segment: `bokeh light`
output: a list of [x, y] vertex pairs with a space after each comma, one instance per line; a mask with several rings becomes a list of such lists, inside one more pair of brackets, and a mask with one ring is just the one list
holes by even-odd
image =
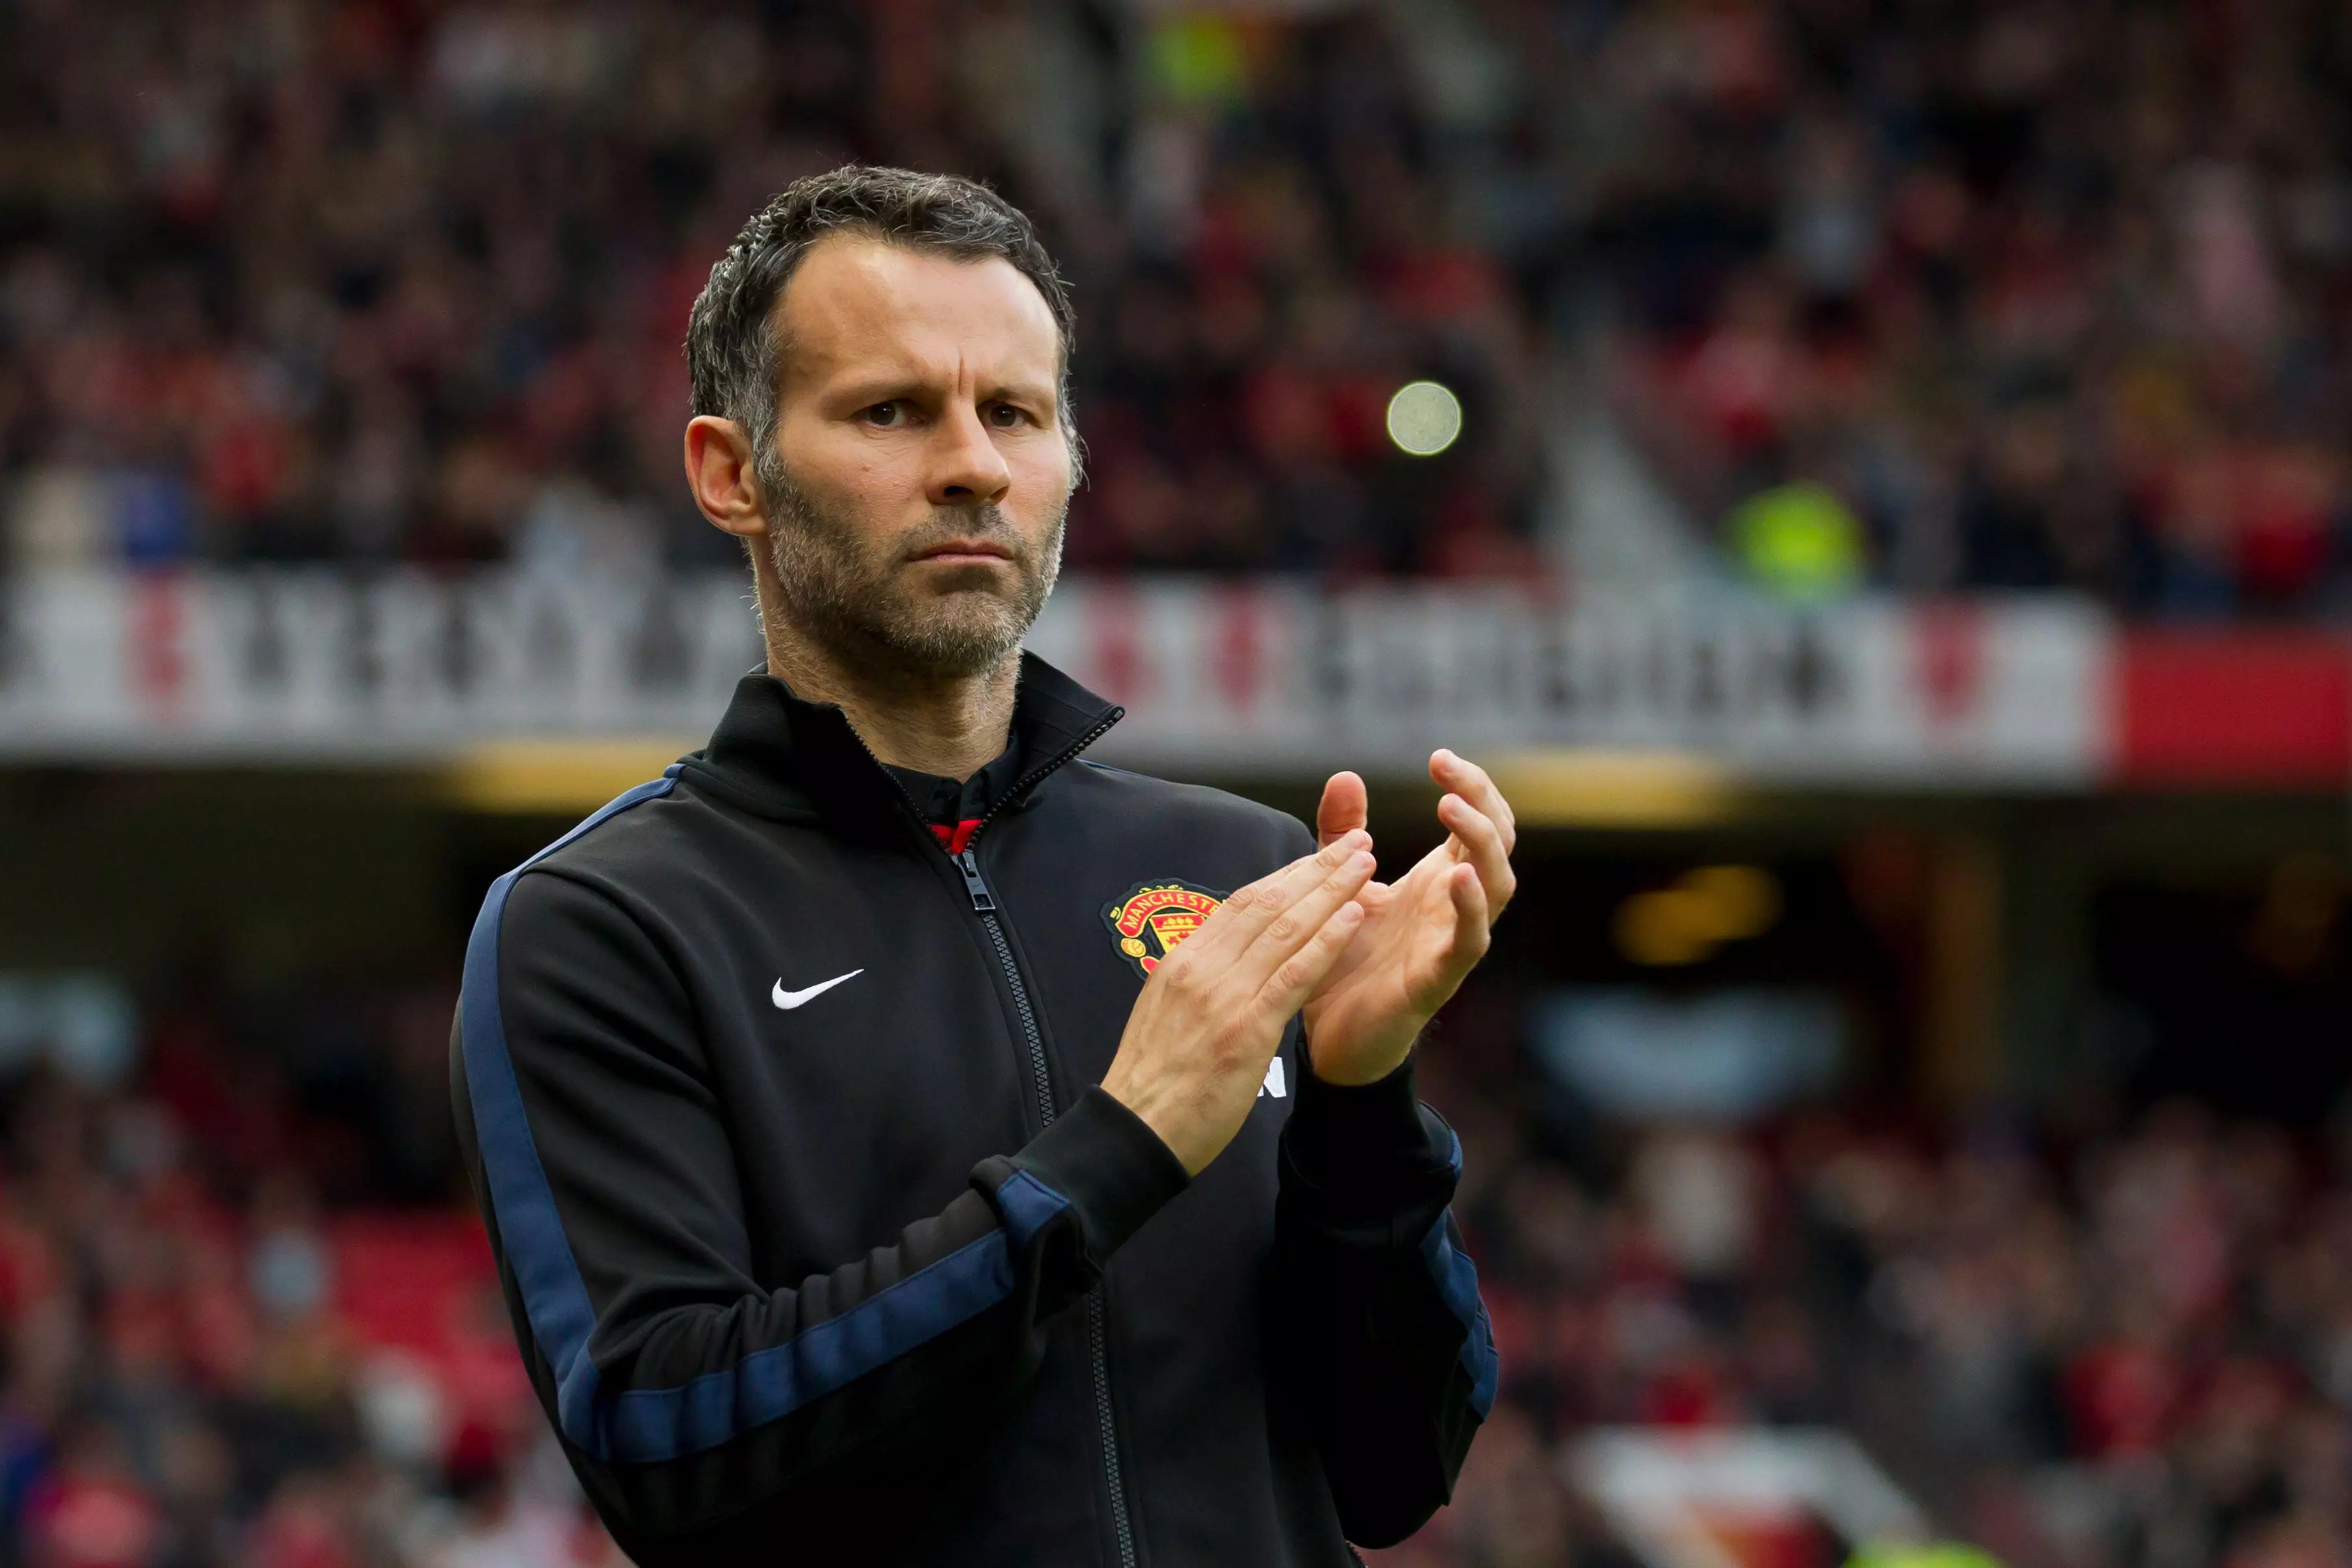
[[1779, 883], [1769, 871], [1750, 865], [1718, 865], [1693, 869], [1667, 887], [1636, 894], [1622, 901], [1612, 922], [1619, 952], [1635, 963], [1654, 966], [1678, 966], [1705, 961], [1727, 942], [1757, 937], [1777, 924], [1783, 908]]
[[1433, 381], [1417, 381], [1405, 384], [1390, 399], [1385, 423], [1391, 439], [1402, 451], [1415, 457], [1435, 456], [1451, 447], [1460, 435], [1464, 415], [1459, 399], [1449, 388]]

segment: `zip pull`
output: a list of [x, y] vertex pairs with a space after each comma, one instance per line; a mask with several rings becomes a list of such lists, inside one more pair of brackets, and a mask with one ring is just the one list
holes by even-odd
[[975, 852], [968, 847], [955, 859], [961, 870], [975, 912], [993, 912], [996, 909], [995, 901], [978, 868]]

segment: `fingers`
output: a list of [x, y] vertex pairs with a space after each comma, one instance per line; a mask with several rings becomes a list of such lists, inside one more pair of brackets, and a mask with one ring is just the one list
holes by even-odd
[[1483, 884], [1471, 865], [1463, 863], [1453, 866], [1445, 874], [1444, 886], [1450, 908], [1452, 933], [1443, 955], [1428, 971], [1407, 977], [1406, 985], [1413, 1012], [1425, 1018], [1445, 1005], [1489, 947], [1492, 921]]
[[1321, 931], [1342, 909], [1355, 907], [1356, 897], [1369, 882], [1374, 863], [1370, 852], [1358, 848], [1265, 924], [1235, 967], [1236, 979], [1256, 990], [1284, 964], [1314, 942]]
[[1320, 848], [1234, 891], [1185, 944], [1188, 949], [1197, 945], [1228, 962], [1245, 951], [1269, 925], [1354, 855], [1369, 852], [1370, 836], [1360, 830], [1350, 830]]
[[1305, 943], [1277, 964], [1257, 994], [1260, 1002], [1276, 1019], [1286, 1019], [1297, 1011], [1339, 962], [1366, 916], [1362, 906], [1351, 899], [1339, 905]]
[[1461, 858], [1475, 869], [1476, 879], [1483, 886], [1486, 902], [1491, 917], [1498, 916], [1516, 890], [1516, 876], [1510, 862], [1502, 827], [1459, 795], [1451, 794], [1441, 799], [1438, 814], [1442, 824], [1453, 834]]
[[1492, 915], [1484, 883], [1472, 866], [1457, 866], [1449, 873], [1447, 889], [1454, 914], [1454, 929], [1449, 954], [1441, 974], [1444, 1000], [1484, 955], [1489, 944]]
[[1503, 852], [1507, 855], [1516, 846], [1516, 819], [1509, 804], [1484, 769], [1449, 750], [1442, 749], [1432, 754], [1430, 768], [1432, 778], [1444, 788], [1456, 794], [1496, 826]]
[[1328, 846], [1347, 832], [1366, 827], [1368, 821], [1368, 795], [1363, 779], [1354, 772], [1344, 771], [1331, 775], [1323, 791], [1317, 816], [1318, 844]]

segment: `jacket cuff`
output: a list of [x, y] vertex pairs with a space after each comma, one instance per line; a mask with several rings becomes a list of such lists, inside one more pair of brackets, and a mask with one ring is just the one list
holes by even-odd
[[1098, 1087], [1091, 1087], [1008, 1162], [1067, 1200], [1078, 1219], [1089, 1261], [1097, 1270], [1150, 1217], [1189, 1185], [1190, 1178], [1180, 1161], [1154, 1131], [1129, 1109]]
[[1380, 1192], [1450, 1169], [1457, 1158], [1455, 1140], [1439, 1118], [1421, 1106], [1414, 1093], [1413, 1060], [1411, 1057], [1382, 1079], [1360, 1086], [1336, 1086], [1316, 1077], [1310, 1065], [1301, 1073], [1297, 1103], [1282, 1136], [1290, 1166], [1313, 1187], [1325, 1192]]

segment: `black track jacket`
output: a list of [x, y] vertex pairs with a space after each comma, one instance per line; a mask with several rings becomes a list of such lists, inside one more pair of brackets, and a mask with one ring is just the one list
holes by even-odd
[[1223, 895], [1313, 847], [1297, 820], [1229, 795], [1076, 761], [1120, 713], [1034, 658], [1024, 659], [1013, 730], [1024, 772], [957, 856], [946, 851], [835, 707], [800, 701], [776, 679], [747, 676], [708, 746], [614, 801], [492, 886], [469, 942], [452, 1053], [457, 1119], [531, 1380], [588, 1494], [622, 1546], [643, 1564], [912, 1563], [1184, 1568], [1332, 1565], [1410, 1532], [1444, 1501], [1496, 1384], [1492, 1333], [1447, 1208], [1459, 1170], [1459, 1141], [1412, 1096], [1409, 1065], [1381, 1084], [1343, 1089], [1313, 1079], [1294, 1023], [1243, 1131], [1196, 1179], [1138, 1118], [1098, 1089], [1148, 968]]

